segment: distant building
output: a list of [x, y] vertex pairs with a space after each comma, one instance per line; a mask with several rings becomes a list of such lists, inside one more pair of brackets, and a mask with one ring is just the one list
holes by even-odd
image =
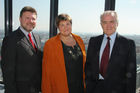
[[137, 88], [140, 88], [140, 64], [138, 65], [137, 66], [137, 83], [136, 84]]

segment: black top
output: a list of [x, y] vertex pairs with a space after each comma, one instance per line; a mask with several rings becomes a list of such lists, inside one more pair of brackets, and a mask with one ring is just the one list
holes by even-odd
[[73, 47], [65, 45], [62, 41], [63, 48], [64, 56], [64, 57], [66, 69], [68, 84], [69, 89], [69, 93], [84, 93], [84, 89], [83, 78], [83, 56], [80, 48], [78, 44], [76, 43], [77, 44]]

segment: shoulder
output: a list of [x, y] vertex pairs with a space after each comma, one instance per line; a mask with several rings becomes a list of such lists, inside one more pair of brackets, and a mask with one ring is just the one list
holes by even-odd
[[97, 35], [99, 36], [94, 36], [89, 39], [89, 42], [97, 42], [102, 40], [103, 39], [103, 35]]
[[34, 33], [33, 31], [33, 35], [37, 37], [40, 37], [38, 33]]
[[9, 41], [15, 40], [17, 36], [17, 32], [19, 31], [16, 30], [12, 32], [8, 35], [4, 37], [3, 41], [6, 41], [4, 40]]
[[17, 32], [15, 31], [11, 33], [7, 36], [5, 36], [2, 42], [2, 48], [5, 49], [7, 47], [11, 47], [9, 48], [13, 47], [12, 48], [16, 46], [16, 37], [17, 33], [16, 35]]
[[57, 43], [59, 41], [60, 41], [59, 35], [55, 35], [57, 36], [52, 37], [46, 41], [45, 45], [48, 46], [49, 45], [53, 45]]
[[[53, 51], [57, 51], [59, 47], [60, 48], [61, 48], [62, 44], [61, 43], [61, 39], [60, 41], [59, 35], [55, 35], [57, 36], [52, 37], [46, 41], [43, 49], [45, 54], [46, 52], [49, 53]], [[59, 50], [60, 50], [61, 49], [59, 49]]]
[[74, 37], [75, 38], [81, 40], [83, 39], [78, 35], [72, 33], [72, 34]]
[[40, 41], [41, 43], [41, 39], [39, 34], [37, 33], [33, 33], [33, 35], [35, 39]]
[[125, 36], [119, 35], [115, 38], [118, 38], [120, 42], [125, 43], [134, 43], [134, 40], [131, 39]]
[[72, 34], [74, 38], [80, 45], [84, 45], [84, 42], [82, 38], [78, 35], [72, 33]]
[[127, 37], [120, 35], [119, 34], [116, 38], [116, 42], [120, 43], [118, 44], [124, 46], [126, 48], [130, 48], [134, 47], [135, 49], [136, 46], [134, 40], [131, 39]]

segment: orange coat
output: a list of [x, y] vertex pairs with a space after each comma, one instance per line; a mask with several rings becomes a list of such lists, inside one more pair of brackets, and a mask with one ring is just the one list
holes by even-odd
[[[67, 78], [65, 66], [63, 50], [60, 38], [60, 34], [58, 34], [58, 35], [50, 39], [45, 43], [44, 50], [43, 58], [42, 71], [42, 93], [69, 93]], [[78, 36], [74, 34], [72, 34], [76, 41], [80, 47], [82, 51], [83, 55], [83, 70], [84, 73], [84, 65], [85, 65], [86, 57], [85, 46], [82, 39]], [[84, 74], [83, 72], [83, 78], [85, 79], [85, 72]], [[82, 81], [84, 82], [84, 80]]]

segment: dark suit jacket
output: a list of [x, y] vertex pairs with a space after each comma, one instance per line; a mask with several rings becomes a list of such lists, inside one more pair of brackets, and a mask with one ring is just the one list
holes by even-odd
[[5, 93], [37, 93], [34, 91], [38, 91], [40, 90], [41, 78], [41, 69], [42, 59], [41, 44], [39, 36], [34, 34], [33, 35], [35, 39], [37, 46], [37, 51], [33, 48], [31, 44], [24, 34], [20, 29], [17, 29], [17, 30], [13, 32], [8, 36], [4, 38], [2, 46], [2, 53], [1, 51], [2, 59], [2, 67], [3, 79], [5, 87]]
[[101, 44], [103, 39], [103, 35], [95, 37], [92, 37], [89, 42], [89, 47], [88, 45], [86, 64], [85, 68], [86, 76], [86, 83], [87, 93], [135, 93], [136, 85], [136, 56], [135, 45], [134, 41], [126, 38], [117, 34], [114, 45], [112, 51], [109, 61], [107, 70], [106, 75], [104, 78], [104, 81], [100, 81], [99, 78], [99, 55]]

